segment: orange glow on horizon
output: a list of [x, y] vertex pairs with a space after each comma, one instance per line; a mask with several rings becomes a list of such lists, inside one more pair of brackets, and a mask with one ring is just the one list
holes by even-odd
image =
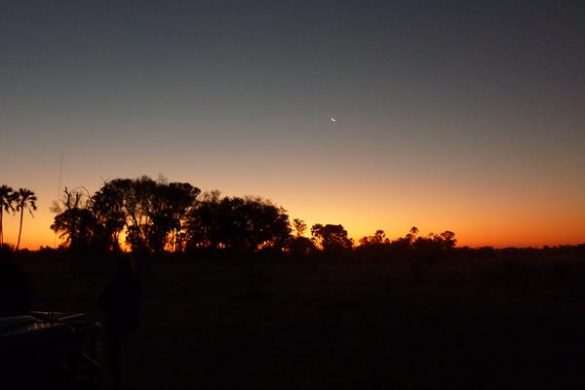
[[[330, 177], [328, 182], [298, 174], [279, 182], [270, 177], [220, 182], [217, 187], [210, 185], [211, 179], [200, 179], [202, 189], [225, 188], [221, 195], [238, 196], [257, 194], [286, 209], [291, 221], [295, 218], [303, 219], [309, 227], [316, 223], [342, 224], [357, 245], [361, 237], [372, 235], [378, 229], [384, 230], [389, 240], [404, 236], [412, 226], [418, 226], [421, 235], [449, 230], [455, 232], [458, 246], [535, 247], [579, 244], [585, 242], [585, 207], [577, 191], [561, 195], [554, 186], [523, 189], [522, 185], [508, 186], [504, 192], [498, 187], [479, 186], [474, 188], [465, 183], [452, 187], [424, 182], [403, 182], [377, 183], [379, 189], [372, 191], [369, 185], [358, 178]], [[56, 247], [62, 242], [50, 228], [55, 215], [49, 211], [55, 195], [52, 179], [35, 184], [35, 178], [22, 179], [22, 184], [15, 180], [7, 183], [33, 188], [38, 195], [37, 209], [33, 217], [25, 212], [21, 247], [35, 250], [43, 246]], [[5, 214], [4, 227], [5, 242], [13, 245], [17, 242], [19, 215]], [[103, 184], [100, 178], [88, 183], [80, 180], [70, 180], [75, 185], [85, 185], [93, 193]], [[198, 180], [186, 172], [170, 177], [170, 181], [184, 181], [197, 185]], [[119, 177], [139, 177], [129, 173]]]
[[[513, 246], [520, 247], [535, 247], [563, 245], [572, 245], [584, 243], [585, 231], [582, 219], [578, 217], [570, 218], [551, 218], [540, 221], [534, 220], [500, 220], [494, 221], [486, 216], [458, 220], [454, 219], [450, 222], [438, 223], [432, 220], [425, 224], [422, 217], [411, 219], [416, 223], [408, 223], [409, 218], [387, 218], [396, 222], [391, 225], [382, 223], [381, 218], [363, 213], [361, 219], [349, 212], [347, 217], [342, 219], [340, 214], [336, 219], [332, 213], [323, 212], [324, 218], [305, 218], [289, 212], [291, 220], [298, 217], [305, 220], [309, 228], [316, 223], [343, 224], [356, 245], [361, 237], [373, 235], [378, 228], [384, 230], [387, 238], [392, 240], [407, 234], [411, 226], [417, 226], [420, 230], [419, 235], [424, 236], [430, 233], [439, 233], [446, 230], [455, 231], [457, 240], [457, 245], [474, 247], [489, 246], [500, 248]], [[38, 212], [33, 219], [25, 213], [21, 245], [21, 249], [37, 250], [41, 247], [58, 247], [62, 242], [50, 228], [55, 214]], [[6, 244], [15, 245], [18, 232], [18, 215], [5, 218], [4, 226]], [[558, 230], [557, 226], [564, 226]]]

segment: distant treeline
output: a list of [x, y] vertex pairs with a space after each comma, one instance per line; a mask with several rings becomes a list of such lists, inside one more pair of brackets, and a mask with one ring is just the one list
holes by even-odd
[[[369, 256], [415, 256], [419, 258], [433, 258], [453, 252], [456, 247], [455, 233], [449, 231], [421, 236], [415, 226], [403, 237], [392, 239], [386, 237], [384, 231], [378, 230], [371, 236], [361, 238], [356, 245], [341, 224], [316, 224], [309, 228], [301, 219], [290, 220], [286, 210], [261, 197], [237, 197], [221, 196], [220, 191], [204, 192], [189, 183], [169, 182], [165, 179], [154, 180], [146, 175], [136, 179], [116, 179], [108, 181], [93, 194], [83, 187], [64, 189], [62, 199], [54, 204], [52, 211], [56, 214], [51, 228], [63, 241], [61, 248], [76, 252], [107, 253], [128, 249], [137, 254], [185, 253], [204, 250], [210, 252], [226, 251], [239, 253], [272, 252], [305, 255], [321, 252], [332, 254], [353, 252]], [[2, 212], [20, 212], [19, 243], [24, 210], [36, 211], [36, 197], [32, 191], [25, 189], [14, 191], [4, 184], [0, 189], [0, 239], [2, 239]], [[494, 252], [494, 248], [486, 247], [473, 250], [480, 256], [491, 256]], [[458, 247], [459, 252], [471, 249]]]
[[[56, 215], [50, 229], [56, 232], [63, 241], [61, 247], [77, 252], [90, 251], [94, 253], [119, 252], [126, 248], [137, 254], [160, 254], [164, 252], [187, 252], [200, 250], [241, 252], [250, 253], [265, 251], [286, 252], [296, 254], [309, 254], [321, 251], [328, 253], [348, 252], [356, 249], [345, 228], [339, 224], [315, 224], [310, 228], [300, 219], [290, 220], [286, 210], [261, 197], [238, 197], [222, 196], [219, 191], [205, 192], [189, 183], [174, 182], [142, 176], [136, 179], [116, 179], [106, 182], [99, 190], [92, 194], [84, 188], [64, 189], [63, 198], [54, 204], [52, 210]], [[448, 231], [423, 237], [418, 236], [418, 229], [413, 227], [406, 236], [393, 240], [386, 238], [384, 232], [379, 230], [372, 236], [359, 239], [359, 250], [377, 250], [431, 252], [452, 250], [456, 245], [455, 233]]]

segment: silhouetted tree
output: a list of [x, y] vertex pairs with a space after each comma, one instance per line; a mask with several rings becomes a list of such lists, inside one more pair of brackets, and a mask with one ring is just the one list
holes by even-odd
[[295, 236], [298, 237], [304, 236], [305, 231], [306, 232], [307, 227], [306, 223], [303, 220], [296, 218], [293, 221], [293, 228], [295, 232]]
[[342, 225], [335, 225], [329, 224], [325, 225], [319, 224], [314, 224], [311, 229], [311, 234], [325, 252], [335, 252], [352, 249], [353, 244], [352, 240], [348, 236], [347, 232]]
[[361, 246], [379, 246], [390, 243], [389, 242], [389, 238], [388, 240], [385, 236], [385, 232], [382, 230], [377, 230], [373, 236], [368, 236], [361, 238], [359, 242]]
[[197, 197], [200, 193], [200, 190], [188, 183], [158, 183], [155, 190], [150, 209], [151, 217], [153, 223], [153, 227], [149, 235], [149, 245], [155, 252], [160, 253], [164, 248], [168, 238], [172, 233], [173, 241], [168, 243], [176, 249], [176, 241], [180, 234], [182, 228], [182, 224], [187, 212], [193, 205]]
[[20, 212], [20, 220], [18, 237], [16, 246], [16, 250], [18, 250], [20, 245], [22, 232], [24, 210], [27, 209], [32, 216], [34, 216], [32, 212], [37, 210], [36, 204], [37, 198], [34, 192], [28, 189], [24, 188], [20, 188], [17, 192], [16, 206], [16, 210]]
[[437, 234], [431, 233], [426, 237], [418, 237], [412, 244], [412, 246], [417, 255], [420, 259], [431, 260], [437, 257], [440, 257], [453, 249], [456, 244], [455, 233], [448, 231], [444, 231], [443, 233]]
[[302, 219], [295, 218], [292, 223], [292, 226], [295, 233], [294, 236], [291, 236], [287, 244], [287, 249], [291, 254], [298, 255], [307, 255], [316, 251], [316, 247], [314, 242], [310, 238], [304, 237], [307, 227], [306, 223]]
[[157, 183], [152, 179], [147, 176], [142, 176], [141, 178], [129, 181], [129, 187], [125, 188], [124, 196], [124, 200], [126, 215], [126, 226], [127, 232], [126, 237], [126, 241], [131, 247], [133, 252], [140, 253], [149, 253], [149, 234], [152, 234], [153, 228], [151, 205]]
[[63, 198], [61, 204], [57, 204], [53, 207], [53, 211], [58, 213], [55, 217], [54, 222], [51, 226], [52, 230], [59, 234], [59, 237], [65, 240], [65, 245], [75, 251], [85, 251], [89, 249], [97, 250], [106, 249], [103, 230], [97, 219], [91, 209], [92, 205], [92, 201], [87, 189], [83, 191], [79, 189], [71, 190], [65, 188]]
[[302, 236], [295, 236], [291, 237], [288, 243], [287, 248], [290, 253], [294, 255], [308, 255], [315, 252], [317, 249], [315, 243], [310, 238]]
[[219, 192], [212, 192], [204, 196], [188, 214], [187, 230], [190, 248], [227, 248], [239, 251], [254, 251], [268, 247], [278, 249], [284, 248], [290, 235], [288, 216], [285, 210], [261, 198], [220, 197]]
[[417, 238], [417, 234], [419, 233], [419, 229], [415, 226], [414, 226], [410, 228], [409, 232], [405, 237], [411, 244], [414, 243]]
[[196, 205], [189, 212], [187, 218], [187, 236], [188, 246], [192, 248], [209, 248], [216, 249], [221, 246], [221, 220], [219, 204], [220, 200], [220, 191], [211, 191], [213, 192], [204, 193], [202, 199], [196, 202]]
[[200, 190], [188, 183], [168, 183], [163, 179], [156, 181], [146, 176], [136, 179], [116, 179], [107, 183], [95, 194], [93, 210], [99, 220], [103, 225], [110, 245], [114, 250], [118, 250], [118, 242], [120, 234], [125, 227], [127, 232], [126, 239], [134, 252], [161, 253], [169, 242], [169, 236], [174, 233], [173, 237], [178, 237], [182, 221], [187, 211], [193, 204]]
[[442, 232], [440, 235], [440, 241], [443, 248], [443, 249], [448, 250], [455, 248], [457, 240], [455, 238], [455, 233], [447, 230], [447, 231]]
[[131, 179], [115, 179], [103, 184], [105, 185], [92, 196], [92, 210], [98, 222], [102, 226], [106, 248], [115, 252], [120, 252], [120, 246], [119, 237], [126, 225], [127, 213], [125, 205], [126, 195], [130, 190], [132, 183]]
[[442, 256], [455, 247], [456, 242], [455, 233], [448, 231], [438, 234], [431, 233], [426, 237], [416, 236], [419, 232], [418, 228], [412, 227], [406, 235], [393, 240], [386, 238], [383, 231], [379, 230], [372, 236], [367, 236], [360, 239], [360, 245], [356, 250], [371, 254], [380, 255], [385, 254], [394, 257], [413, 258], [416, 260], [428, 260]]
[[0, 188], [0, 247], [4, 246], [3, 223], [3, 218], [4, 212], [11, 212], [15, 211], [15, 203], [17, 196], [14, 192], [12, 188], [6, 185], [1, 185]]
[[182, 247], [186, 235], [183, 227], [187, 212], [194, 204], [200, 190], [188, 183], [169, 183], [164, 179], [154, 180], [147, 176], [143, 176], [137, 179], [117, 179], [106, 182], [93, 196], [76, 191], [66, 191], [62, 205], [64, 209], [57, 207], [55, 221], [52, 227], [56, 232], [60, 232], [61, 236], [71, 248], [89, 246], [106, 250], [120, 251], [120, 236], [125, 230], [126, 240], [133, 252], [150, 253], [162, 253], [166, 247], [177, 249], [180, 242]]

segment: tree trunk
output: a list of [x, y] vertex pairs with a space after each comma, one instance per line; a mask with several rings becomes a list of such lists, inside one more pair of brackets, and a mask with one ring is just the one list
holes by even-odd
[[4, 243], [3, 238], [3, 209], [1, 205], [0, 206], [0, 248], [2, 247]]
[[20, 221], [18, 237], [16, 246], [16, 250], [18, 251], [21, 239], [22, 227], [23, 221], [24, 207], [25, 206], [21, 207]]
[[3, 236], [3, 209], [1, 205], [0, 206], [0, 247], [2, 247], [4, 243]]

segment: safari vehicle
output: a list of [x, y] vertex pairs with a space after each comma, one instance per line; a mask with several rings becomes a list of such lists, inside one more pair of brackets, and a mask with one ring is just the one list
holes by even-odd
[[17, 388], [22, 389], [35, 388], [81, 389], [99, 389], [102, 381], [102, 368], [97, 358], [101, 343], [102, 332], [100, 323], [87, 320], [84, 314], [78, 313], [43, 312], [32, 312], [28, 315], [0, 317], [0, 388], [5, 389]]

